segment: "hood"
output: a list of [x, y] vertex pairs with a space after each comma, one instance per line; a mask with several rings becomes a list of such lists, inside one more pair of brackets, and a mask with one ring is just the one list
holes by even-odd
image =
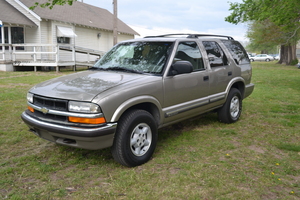
[[118, 85], [138, 79], [143, 77], [145, 75], [116, 72], [98, 71], [86, 71], [77, 73], [60, 77], [43, 82], [37, 85], [30, 89], [30, 92], [39, 95], [53, 98], [74, 100], [79, 101], [92, 101], [93, 98], [100, 93], [105, 91]]

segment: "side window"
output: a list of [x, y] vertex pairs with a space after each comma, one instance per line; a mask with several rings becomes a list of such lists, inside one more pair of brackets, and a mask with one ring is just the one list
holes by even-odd
[[224, 52], [221, 48], [216, 42], [210, 41], [203, 41], [203, 44], [206, 50], [208, 56], [209, 62], [211, 67], [222, 66], [228, 65], [228, 60]]
[[250, 62], [250, 61], [245, 50], [241, 44], [237, 41], [228, 40], [224, 40], [222, 41], [227, 48], [231, 54], [233, 58], [237, 65], [238, 64], [249, 64]]
[[194, 71], [204, 70], [203, 58], [199, 48], [196, 42], [180, 42], [177, 49], [173, 63], [177, 61], [181, 61], [181, 60], [185, 61], [189, 61], [193, 66]]

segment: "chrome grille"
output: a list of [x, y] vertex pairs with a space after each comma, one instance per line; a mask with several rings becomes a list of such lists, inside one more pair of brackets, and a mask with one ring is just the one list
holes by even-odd
[[34, 95], [33, 100], [33, 104], [40, 107], [44, 107], [48, 109], [62, 111], [68, 111], [68, 101], [66, 100], [56, 99], [48, 98], [40, 96]]
[[69, 119], [65, 116], [56, 115], [50, 114], [43, 114], [42, 112], [35, 110], [34, 115], [36, 117], [42, 120], [47, 121], [52, 121], [67, 122], [68, 120]]

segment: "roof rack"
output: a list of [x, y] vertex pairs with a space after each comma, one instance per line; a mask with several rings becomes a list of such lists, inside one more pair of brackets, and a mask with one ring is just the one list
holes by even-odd
[[163, 37], [178, 36], [188, 36], [185, 38], [192, 38], [207, 37], [224, 37], [228, 39], [229, 40], [234, 40], [233, 37], [229, 36], [221, 35], [205, 34], [185, 34], [179, 33], [181, 34], [169, 34], [154, 36], [147, 36], [144, 38], [148, 38]]

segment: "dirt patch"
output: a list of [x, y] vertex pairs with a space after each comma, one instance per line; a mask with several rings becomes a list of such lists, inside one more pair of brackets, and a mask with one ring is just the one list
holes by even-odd
[[177, 174], [181, 169], [182, 168], [177, 168], [173, 167], [169, 169], [169, 173], [172, 174]]
[[261, 147], [254, 145], [252, 145], [248, 147], [249, 149], [254, 151], [258, 153], [264, 154], [265, 153], [265, 149]]

